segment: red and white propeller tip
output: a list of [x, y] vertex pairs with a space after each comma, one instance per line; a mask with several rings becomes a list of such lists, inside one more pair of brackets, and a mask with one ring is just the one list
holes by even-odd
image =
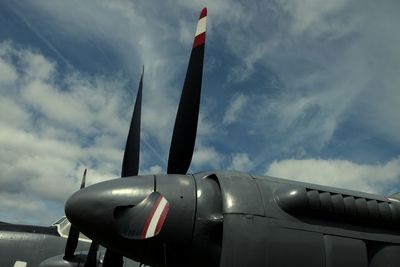
[[193, 47], [194, 48], [205, 43], [206, 33], [206, 26], [207, 12], [207, 8], [204, 7], [201, 12], [199, 18], [197, 26], [194, 40]]

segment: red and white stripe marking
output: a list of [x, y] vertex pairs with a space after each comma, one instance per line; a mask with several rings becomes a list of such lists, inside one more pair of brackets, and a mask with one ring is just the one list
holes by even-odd
[[203, 8], [200, 15], [196, 30], [195, 37], [193, 45], [193, 49], [194, 48], [205, 43], [206, 27], [207, 9], [208, 8]]
[[167, 200], [162, 196], [160, 195], [153, 207], [151, 212], [144, 226], [141, 237], [144, 239], [147, 238], [152, 237], [158, 234], [159, 233], [166, 218], [167, 214], [169, 210], [169, 204]]

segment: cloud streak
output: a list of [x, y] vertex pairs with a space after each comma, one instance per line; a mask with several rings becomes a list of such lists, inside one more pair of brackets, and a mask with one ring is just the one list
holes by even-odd
[[397, 186], [400, 176], [400, 158], [395, 158], [382, 164], [358, 164], [347, 160], [327, 159], [301, 159], [303, 160], [290, 159], [273, 162], [266, 171], [266, 175], [296, 180], [342, 188], [350, 188], [354, 190], [378, 194], [396, 193], [394, 186]]
[[[57, 65], [40, 54], [24, 49], [17, 49], [9, 42], [1, 42], [0, 47], [1, 77], [11, 77], [1, 81], [1, 108], [0, 123], [2, 130], [0, 134], [1, 196], [8, 199], [7, 205], [26, 205], [16, 196], [24, 194], [33, 201], [32, 206], [44, 211], [43, 207], [52, 203], [63, 203], [69, 195], [79, 187], [79, 183], [84, 167], [88, 167], [97, 176], [96, 180], [90, 180], [88, 184], [118, 176], [116, 166], [122, 156], [121, 144], [127, 124], [128, 114], [121, 118], [124, 95], [103, 89], [117, 86], [122, 88], [124, 83], [105, 80], [101, 78], [86, 79], [74, 72], [62, 79], [57, 71]], [[63, 90], [59, 84], [66, 86], [69, 90]], [[58, 213], [46, 213], [46, 216], [53, 216]], [[96, 102], [91, 99], [95, 93]]]
[[224, 116], [223, 123], [225, 124], [229, 124], [233, 123], [237, 121], [238, 117], [245, 107], [248, 101], [248, 97], [244, 95], [237, 95], [232, 101], [230, 105], [227, 109]]
[[[202, 101], [198, 136], [191, 170], [232, 169], [305, 180], [315, 177], [312, 181], [324, 183], [335, 180], [335, 185], [372, 192], [390, 192], [388, 185], [396, 187], [400, 124], [397, 113], [399, 105], [400, 38], [397, 33], [399, 22], [397, 1], [387, 1], [378, 5], [369, 0], [339, 1], [325, 2], [313, 0], [291, 2], [283, 0], [242, 2], [218, 0], [207, 3], [209, 14]], [[120, 1], [37, 1], [18, 4], [17, 9], [25, 18], [15, 17], [9, 24], [12, 30], [3, 29], [5, 37], [13, 41], [0, 41], [0, 185], [0, 198], [9, 199], [8, 207], [16, 206], [14, 215], [3, 211], [5, 218], [16, 220], [23, 214], [23, 201], [29, 201], [42, 217], [42, 225], [62, 214], [62, 209], [56, 211], [71, 192], [77, 189], [84, 168], [89, 167], [88, 184], [119, 176], [122, 154], [141, 66], [145, 64], [143, 100], [141, 168], [143, 173], [164, 172], [175, 115], [199, 10], [203, 3], [192, 1]], [[70, 67], [57, 55], [57, 51], [70, 63]], [[383, 178], [374, 182], [372, 174]], [[27, 197], [19, 200], [23, 193]]]

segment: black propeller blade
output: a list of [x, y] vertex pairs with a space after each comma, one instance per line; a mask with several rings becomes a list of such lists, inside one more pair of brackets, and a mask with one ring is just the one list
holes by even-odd
[[131, 122], [126, 144], [122, 166], [121, 177], [134, 176], [138, 175], [139, 164], [140, 142], [140, 134], [141, 112], [142, 92], [144, 69], [144, 65], [143, 67], [141, 77], [138, 90]]
[[[65, 260], [69, 260], [73, 258], [74, 256], [75, 251], [77, 247], [79, 236], [79, 231], [75, 226], [71, 224], [66, 245], [64, 257]], [[84, 188], [85, 186], [86, 177], [87, 169], [85, 169], [82, 180], [81, 184], [80, 189]]]
[[141, 240], [156, 236], [161, 230], [169, 210], [169, 204], [165, 197], [158, 192], [153, 192], [137, 205], [122, 211], [117, 216], [117, 227], [120, 234], [129, 239]]
[[80, 189], [84, 188], [85, 187], [86, 179], [87, 169], [85, 169], [84, 172], [80, 187]]
[[[71, 224], [65, 251], [64, 259], [68, 261], [73, 259], [75, 251], [76, 250], [79, 239], [79, 231], [75, 226]], [[84, 267], [97, 267], [97, 253], [99, 246], [99, 245], [96, 241], [92, 241], [86, 260]], [[85, 169], [81, 183], [80, 189], [84, 188], [85, 187], [86, 179], [87, 169]]]
[[[198, 23], [180, 101], [177, 113], [170, 147], [167, 171], [168, 174], [186, 174], [189, 168], [193, 155], [198, 122], [201, 91], [205, 45], [207, 9], [203, 8], [200, 15]], [[158, 192], [153, 192], [138, 204], [132, 207], [123, 207], [115, 213], [117, 224], [117, 230], [120, 235], [128, 239], [138, 240], [142, 240], [153, 237], [160, 233], [169, 211], [169, 203], [163, 195]], [[140, 135], [141, 111], [142, 92], [144, 71], [143, 69], [136, 98], [135, 105], [125, 149], [122, 166], [121, 177], [137, 176], [139, 169]], [[123, 256], [111, 249], [107, 249], [102, 267], [122, 267], [123, 263]], [[93, 250], [97, 251], [96, 245], [93, 241]]]
[[[123, 161], [122, 166], [121, 177], [135, 176], [138, 175], [139, 167], [140, 140], [141, 109], [142, 95], [143, 80], [144, 72], [144, 65], [143, 67], [141, 77], [137, 94], [133, 113], [132, 117], [129, 131], [125, 148]], [[111, 250], [107, 248], [104, 259], [103, 267], [118, 267], [123, 265], [123, 256], [118, 253]]]
[[99, 244], [95, 241], [93, 240], [90, 247], [89, 251], [87, 255], [86, 260], [84, 267], [97, 267], [97, 252], [99, 248]]
[[66, 245], [64, 257], [65, 260], [71, 260], [74, 256], [75, 251], [77, 247], [79, 236], [79, 231], [75, 226], [71, 224]]
[[[186, 76], [176, 118], [171, 144], [168, 165], [168, 173], [186, 174], [192, 158], [196, 136], [200, 102], [204, 54], [205, 42], [205, 33], [207, 9], [204, 7], [200, 14]], [[156, 235], [160, 232], [169, 210], [169, 203], [159, 192], [154, 192], [133, 208], [129, 208], [121, 212], [119, 216], [118, 230], [122, 236], [131, 239], [144, 239], [152, 237]], [[121, 174], [122, 177], [133, 176], [138, 175], [139, 163], [140, 137], [140, 126], [141, 104], [143, 80], [143, 70], [140, 82], [126, 145]], [[122, 256], [112, 250], [107, 249], [104, 261], [103, 267], [112, 266], [122, 266]]]
[[123, 256], [109, 249], [107, 249], [103, 260], [103, 264], [102, 267], [122, 267], [123, 265]]
[[202, 78], [205, 42], [207, 9], [203, 8], [200, 15], [194, 40], [182, 93], [177, 113], [169, 154], [167, 174], [186, 174], [191, 162], [193, 154], [196, 136], [198, 120], [200, 101]]

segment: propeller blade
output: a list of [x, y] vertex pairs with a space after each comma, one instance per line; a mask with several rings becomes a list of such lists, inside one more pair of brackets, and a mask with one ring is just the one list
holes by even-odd
[[85, 168], [83, 176], [81, 183], [80, 189], [84, 188], [85, 187], [86, 179], [87, 169]]
[[186, 174], [191, 162], [193, 154], [196, 136], [200, 101], [202, 78], [205, 43], [207, 9], [203, 8], [201, 12], [197, 26], [196, 32], [190, 57], [181, 97], [176, 117], [172, 139], [169, 154], [167, 173], [170, 174]]
[[[140, 137], [141, 111], [142, 93], [144, 70], [144, 65], [143, 67], [141, 77], [137, 94], [133, 113], [132, 117], [129, 131], [126, 144], [122, 166], [121, 177], [136, 176], [139, 170]], [[123, 256], [107, 248], [104, 260], [103, 267], [111, 266], [115, 267], [122, 266], [123, 262]]]
[[169, 203], [165, 197], [158, 192], [153, 192], [137, 205], [133, 207], [122, 210], [120, 212], [117, 216], [117, 229], [120, 234], [126, 238], [130, 239], [139, 240], [150, 238], [156, 236], [161, 230], [169, 211]]
[[[75, 226], [71, 224], [67, 240], [64, 257], [65, 260], [72, 259], [74, 256], [75, 250], [76, 250], [79, 238], [79, 231]], [[84, 188], [85, 186], [86, 177], [87, 169], [85, 169], [82, 180], [80, 188]]]
[[73, 258], [74, 256], [75, 251], [77, 247], [79, 236], [79, 231], [75, 226], [71, 224], [70, 229], [67, 240], [64, 257], [65, 260], [69, 260]]
[[123, 265], [123, 256], [109, 249], [107, 249], [105, 254], [102, 267], [122, 267]]
[[[121, 177], [136, 176], [139, 170], [140, 137], [141, 111], [142, 93], [144, 70], [144, 65], [143, 67], [141, 77], [137, 94], [133, 113], [132, 117], [129, 131], [126, 144], [122, 166]], [[123, 256], [107, 248], [104, 260], [103, 267], [111, 266], [114, 267], [118, 267], [123, 265]]]
[[140, 141], [140, 134], [141, 112], [142, 92], [144, 69], [144, 65], [143, 67], [141, 77], [138, 90], [134, 109], [126, 144], [122, 166], [121, 177], [134, 176], [138, 174], [139, 163]]
[[91, 245], [88, 253], [86, 259], [86, 263], [85, 261], [84, 267], [97, 267], [97, 253], [99, 248], [99, 244], [95, 241], [93, 240], [91, 243]]

